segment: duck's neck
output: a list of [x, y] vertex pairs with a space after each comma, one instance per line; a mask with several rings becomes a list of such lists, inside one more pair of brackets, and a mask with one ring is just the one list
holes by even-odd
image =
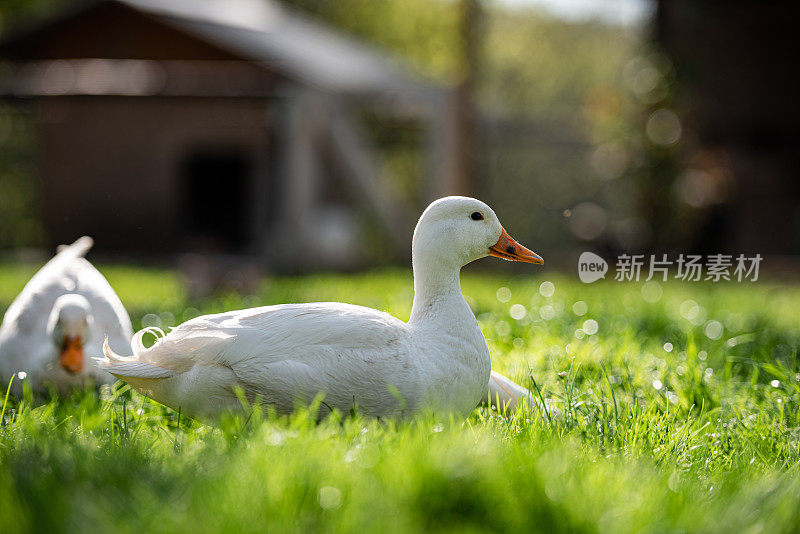
[[425, 261], [416, 257], [413, 260], [414, 286], [414, 299], [409, 324], [420, 325], [443, 319], [451, 320], [453, 314], [462, 314], [466, 312], [472, 317], [472, 313], [465, 301], [461, 292], [460, 279], [460, 266], [450, 266], [434, 261]]

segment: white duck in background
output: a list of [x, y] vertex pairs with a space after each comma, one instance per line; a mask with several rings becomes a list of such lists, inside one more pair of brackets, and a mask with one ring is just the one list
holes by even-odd
[[115, 382], [114, 377], [102, 370], [94, 359], [102, 355], [103, 338], [107, 335], [111, 346], [121, 348], [127, 346], [132, 335], [131, 321], [120, 300], [104, 277], [83, 257], [93, 244], [92, 238], [84, 236], [68, 246], [61, 246], [58, 253], [33, 276], [7, 310], [0, 328], [0, 376], [4, 389], [15, 373], [13, 391], [17, 396], [22, 392], [20, 377], [25, 376], [34, 391], [44, 392], [48, 382], [64, 393], [77, 386]]
[[210, 416], [242, 406], [235, 392], [239, 388], [249, 400], [259, 399], [284, 414], [292, 411], [298, 403], [307, 403], [324, 393], [323, 406], [346, 412], [354, 407], [367, 416], [409, 415], [424, 411], [467, 415], [478, 405], [490, 380], [490, 355], [478, 323], [460, 291], [460, 269], [466, 264], [489, 255], [529, 263], [544, 263], [539, 256], [517, 243], [506, 233], [492, 209], [481, 201], [465, 197], [448, 197], [433, 202], [421, 216], [414, 233], [412, 247], [415, 295], [410, 319], [407, 324], [386, 313], [359, 306], [339, 303], [290, 304], [261, 307], [198, 317], [178, 326], [146, 349], [141, 338], [155, 328], [138, 332], [131, 341], [133, 356], [123, 357], [106, 345], [101, 366], [151, 398], [189, 415]]

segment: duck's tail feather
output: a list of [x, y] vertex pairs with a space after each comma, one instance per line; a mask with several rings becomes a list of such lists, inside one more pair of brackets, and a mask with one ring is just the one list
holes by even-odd
[[[112, 374], [121, 378], [164, 378], [181, 374], [188, 371], [197, 364], [208, 364], [214, 361], [235, 336], [227, 333], [203, 328], [205, 323], [199, 323], [190, 328], [185, 324], [166, 335], [164, 331], [156, 327], [148, 327], [137, 332], [131, 339], [131, 356], [123, 356], [111, 351], [106, 338], [103, 349], [105, 357], [97, 360], [100, 367]], [[145, 347], [143, 337], [150, 333], [157, 339], [151, 347]]]
[[59, 245], [57, 248], [57, 254], [31, 279], [31, 283], [35, 280], [46, 280], [53, 276], [59, 276], [55, 273], [60, 273], [75, 261], [76, 259], [84, 257], [88, 251], [92, 248], [94, 242], [92, 238], [88, 236], [82, 236], [70, 245]]
[[142, 339], [143, 335], [149, 332], [155, 334], [157, 330], [163, 337], [164, 332], [156, 328], [147, 328], [134, 335], [131, 344], [133, 351], [133, 356], [125, 357], [117, 354], [112, 351], [108, 343], [107, 335], [103, 345], [104, 358], [96, 359], [102, 369], [119, 378], [156, 379], [170, 378], [176, 374], [175, 370], [161, 367], [141, 360], [139, 356], [147, 349], [143, 346]]
[[152, 334], [155, 338], [154, 348], [166, 334], [160, 327], [146, 327], [135, 333], [131, 340], [131, 349], [135, 357], [139, 357], [148, 350], [144, 345], [143, 339], [146, 334]]
[[70, 245], [66, 245], [62, 244], [57, 247], [57, 253], [68, 252], [71, 257], [83, 257], [92, 247], [94, 243], [93, 239], [88, 236], [82, 236]]

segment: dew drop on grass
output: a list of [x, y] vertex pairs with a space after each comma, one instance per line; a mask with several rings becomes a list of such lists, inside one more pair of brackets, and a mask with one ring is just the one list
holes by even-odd
[[577, 329], [574, 333], [574, 336], [578, 339], [582, 339], [585, 337], [586, 333], [581, 329]]
[[509, 301], [512, 295], [511, 290], [507, 287], [500, 287], [496, 292], [496, 299], [500, 302], [504, 303]]
[[243, 307], [250, 308], [257, 307], [261, 305], [261, 298], [257, 295], [247, 295], [243, 300]]
[[679, 471], [675, 470], [671, 474], [668, 479], [668, 485], [669, 489], [675, 493], [680, 493], [681, 476]]
[[524, 345], [524, 340], [518, 337], [513, 340], [513, 346], [517, 349], [521, 349]]
[[710, 339], [714, 340], [718, 340], [722, 336], [723, 330], [723, 326], [720, 322], [715, 320], [712, 320], [705, 324], [704, 331], [705, 335]]
[[162, 323], [161, 317], [157, 315], [152, 313], [147, 313], [149, 314], [144, 315], [142, 319], [142, 326], [146, 328], [151, 327], [160, 327]]
[[553, 319], [555, 315], [555, 311], [553, 307], [549, 305], [545, 305], [539, 309], [539, 313], [540, 317], [544, 320], [549, 320]]
[[325, 486], [319, 489], [318, 501], [321, 508], [328, 510], [336, 509], [341, 505], [342, 497], [340, 490], [338, 488], [330, 486]]
[[512, 318], [516, 320], [519, 320], [525, 317], [527, 310], [523, 305], [519, 304], [513, 304], [510, 309], [509, 312]]
[[673, 346], [670, 342], [666, 342], [663, 347], [666, 352], [670, 352], [673, 350]]
[[380, 449], [373, 443], [364, 443], [358, 447], [356, 461], [359, 466], [368, 469], [374, 467], [378, 462], [380, 458]]
[[282, 433], [277, 430], [269, 435], [266, 441], [269, 445], [274, 446], [279, 446], [284, 442], [284, 437]]
[[652, 280], [644, 283], [641, 289], [641, 295], [643, 299], [647, 302], [651, 303], [655, 303], [659, 301], [663, 295], [663, 291], [660, 284], [657, 282]]
[[742, 330], [744, 321], [742, 315], [735, 313], [731, 313], [726, 316], [725, 321], [725, 327], [729, 330], [733, 332], [738, 332]]
[[707, 355], [708, 356], [706, 351], [703, 350], [698, 352], [698, 359], [705, 361], [707, 359]]
[[652, 384], [655, 389], [660, 390], [663, 386], [662, 382], [659, 380], [654, 380]]
[[577, 316], [581, 316], [585, 315], [588, 311], [588, 305], [583, 301], [576, 301], [572, 307], [573, 313]]
[[585, 321], [582, 326], [582, 330], [589, 335], [593, 335], [597, 333], [599, 328], [599, 325], [597, 321], [593, 319], [589, 319]]
[[553, 296], [555, 289], [555, 287], [553, 283], [549, 281], [544, 281], [539, 287], [539, 292], [543, 297], [549, 298]]
[[501, 337], [505, 337], [511, 334], [511, 327], [507, 322], [503, 321], [498, 321], [495, 325], [495, 330], [497, 334]]
[[680, 308], [680, 313], [682, 317], [692, 322], [700, 313], [700, 308], [698, 304], [693, 300], [689, 299], [681, 303]]
[[17, 378], [21, 380], [23, 380], [27, 378], [27, 373], [23, 371], [21, 371], [17, 373]]
[[773, 388], [777, 388], [781, 385], [780, 384], [779, 380], [775, 379], [770, 382], [770, 384]]
[[166, 326], [171, 326], [176, 324], [175, 317], [172, 313], [168, 311], [164, 311], [159, 314], [160, 319], [162, 324]]

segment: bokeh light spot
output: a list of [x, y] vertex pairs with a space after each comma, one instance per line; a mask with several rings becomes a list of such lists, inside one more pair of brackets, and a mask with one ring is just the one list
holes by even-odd
[[593, 319], [589, 319], [583, 322], [582, 328], [587, 334], [592, 335], [596, 334], [598, 332], [599, 326], [598, 322]]
[[504, 303], [509, 301], [512, 295], [511, 290], [507, 287], [500, 287], [496, 292], [496, 299], [500, 302]]
[[549, 281], [544, 281], [539, 287], [539, 293], [543, 296], [547, 298], [552, 297], [555, 291], [555, 287], [553, 283]]
[[682, 133], [682, 129], [680, 121], [675, 113], [666, 109], [659, 109], [651, 114], [646, 124], [646, 132], [648, 137], [654, 144], [665, 147], [673, 145], [679, 141]]

